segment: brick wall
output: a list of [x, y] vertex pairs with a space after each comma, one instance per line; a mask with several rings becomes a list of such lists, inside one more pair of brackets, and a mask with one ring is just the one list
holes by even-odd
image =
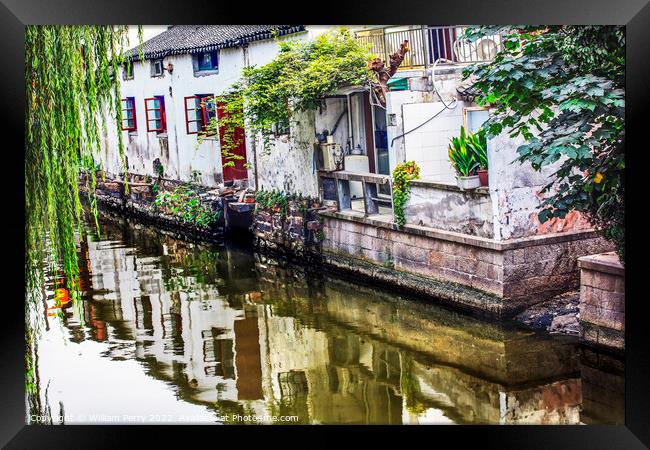
[[581, 336], [585, 341], [601, 346], [618, 349], [624, 349], [625, 315], [625, 271], [614, 252], [587, 256], [579, 259], [580, 271], [580, 319], [582, 327]]

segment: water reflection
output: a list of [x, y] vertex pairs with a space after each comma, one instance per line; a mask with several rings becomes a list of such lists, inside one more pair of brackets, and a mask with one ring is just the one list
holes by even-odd
[[547, 336], [512, 326], [497, 325], [333, 277], [315, 275], [243, 249], [194, 245], [124, 221], [106, 219], [102, 221], [103, 238], [80, 241], [83, 300], [78, 308], [62, 308], [61, 314], [41, 316], [47, 323], [38, 343], [38, 396], [29, 413], [47, 416], [54, 423], [172, 422], [244, 422], [253, 415], [273, 423], [273, 416], [291, 416], [299, 423], [363, 423], [378, 424], [437, 423], [542, 424], [623, 423], [623, 374], [621, 362], [577, 347], [573, 338]]

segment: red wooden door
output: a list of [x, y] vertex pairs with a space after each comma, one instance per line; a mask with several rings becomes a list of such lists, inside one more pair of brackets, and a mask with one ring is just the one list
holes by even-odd
[[[236, 127], [232, 136], [235, 144], [233, 149], [229, 149], [229, 154], [241, 156], [243, 158], [229, 158], [222, 153], [223, 174], [224, 182], [235, 180], [243, 180], [248, 178], [248, 172], [245, 166], [246, 162], [246, 150], [244, 129], [241, 127]], [[228, 113], [223, 110], [224, 103], [220, 101], [217, 105], [217, 117], [219, 124], [219, 134], [220, 142], [224, 142], [225, 136], [225, 129], [221, 124], [221, 119]], [[230, 162], [234, 162], [234, 166], [230, 164]]]

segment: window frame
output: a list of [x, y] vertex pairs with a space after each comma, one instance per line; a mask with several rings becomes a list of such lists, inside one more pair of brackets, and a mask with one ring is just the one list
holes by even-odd
[[[164, 70], [163, 58], [157, 58], [151, 60], [151, 77], [160, 77], [164, 75]], [[155, 69], [155, 68], [158, 63], [160, 63], [160, 73], [158, 73]]]
[[[122, 78], [124, 81], [133, 80], [134, 78], [134, 68], [133, 61], [131, 60], [127, 60], [127, 61], [123, 63], [122, 70]], [[130, 66], [130, 72], [127, 70]], [[130, 73], [130, 77], [126, 74]]]
[[[209, 51], [201, 52], [197, 54], [197, 72], [204, 72], [217, 71], [219, 68], [219, 54], [218, 50]], [[204, 55], [210, 54], [210, 59], [211, 65], [209, 68], [201, 67], [201, 62]], [[216, 62], [214, 61], [216, 58]]]
[[488, 119], [492, 108], [480, 106], [470, 106], [468, 107], [464, 107], [463, 110], [463, 124], [466, 131], [468, 132], [470, 131], [469, 124], [469, 113], [477, 111], [487, 111], [488, 115]]
[[[204, 99], [212, 98], [214, 105], [214, 117], [217, 117], [216, 99], [214, 101], [214, 94], [196, 94], [196, 95], [184, 97], [184, 107], [185, 113], [186, 131], [188, 135], [194, 134], [206, 136], [212, 136], [216, 135], [216, 132], [210, 133], [207, 132], [208, 116], [208, 110], [204, 102]], [[200, 118], [194, 119], [189, 119], [189, 111], [193, 111], [200, 111]], [[200, 127], [197, 126], [197, 131], [190, 131], [190, 122], [201, 123]], [[200, 101], [199, 107], [193, 106], [188, 107], [188, 100]]]
[[[165, 133], [167, 131], [167, 127], [165, 107], [164, 96], [155, 96], [153, 97], [145, 98], [144, 100], [146, 117], [147, 127], [147, 132]], [[161, 128], [157, 129], [150, 129], [150, 122], [158, 119], [154, 117], [150, 120], [149, 111], [155, 111], [160, 109], [160, 114]], [[148, 108], [148, 102], [153, 100], [159, 100], [160, 108]]]
[[[121, 102], [127, 101], [127, 108], [122, 108], [122, 118], [121, 129], [124, 131], [134, 132], [137, 131], [137, 119], [136, 112], [135, 97], [126, 97], [121, 99]], [[133, 127], [129, 127], [125, 128], [124, 125], [125, 116], [128, 124], [129, 118], [124, 115], [125, 111], [130, 111], [128, 110], [132, 110], [133, 114], [132, 113]], [[129, 102], [132, 108], [128, 108], [128, 104]]]

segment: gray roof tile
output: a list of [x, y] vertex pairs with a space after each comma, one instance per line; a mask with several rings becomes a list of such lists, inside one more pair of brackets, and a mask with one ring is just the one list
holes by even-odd
[[[304, 31], [304, 25], [176, 25], [171, 27], [166, 31], [154, 37], [143, 43], [145, 59], [152, 59], [164, 57], [170, 55], [194, 53], [241, 46], [249, 42], [268, 39], [272, 39], [274, 31], [279, 35], [286, 35]], [[139, 45], [126, 52], [135, 60], [139, 59]]]

